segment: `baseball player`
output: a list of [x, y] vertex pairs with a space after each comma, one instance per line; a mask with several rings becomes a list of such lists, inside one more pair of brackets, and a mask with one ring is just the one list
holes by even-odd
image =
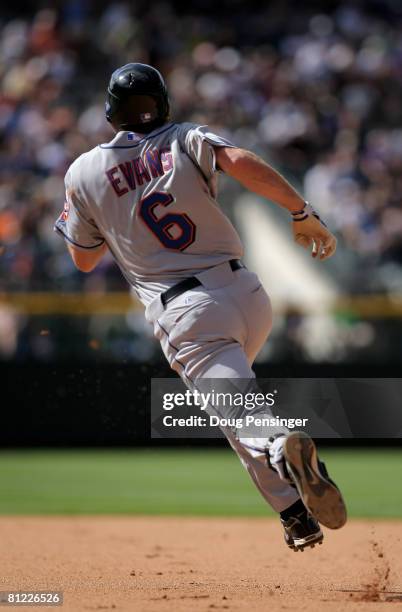
[[[152, 66], [131, 62], [112, 73], [107, 92], [106, 117], [117, 133], [109, 143], [99, 145], [74, 161], [65, 176], [66, 204], [54, 227], [65, 239], [73, 261], [80, 271], [89, 272], [95, 268], [106, 252], [110, 251], [125, 277], [144, 305], [146, 319], [152, 324], [169, 364], [191, 389], [203, 379], [255, 380], [252, 364], [270, 332], [272, 321], [270, 301], [257, 276], [242, 265], [243, 247], [237, 232], [217, 203], [217, 174], [223, 172], [237, 180], [247, 189], [278, 204], [289, 212], [294, 239], [318, 260], [324, 260], [335, 253], [336, 239], [307, 202], [272, 168], [260, 158], [213, 133], [206, 126], [170, 122], [168, 93], [162, 75]], [[264, 437], [243, 438], [232, 429], [225, 428], [225, 434], [266, 501], [280, 514], [287, 545], [296, 551], [323, 541], [320, 523], [330, 528], [340, 528], [346, 522], [346, 510], [341, 494], [318, 459], [314, 442], [303, 432], [290, 433], [284, 428], [273, 428]]]

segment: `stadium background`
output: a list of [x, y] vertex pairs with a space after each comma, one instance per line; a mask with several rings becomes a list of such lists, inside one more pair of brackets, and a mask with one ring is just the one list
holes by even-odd
[[401, 363], [402, 263], [401, 156], [402, 152], [401, 13], [397, 2], [325, 2], [306, 2], [300, 7], [291, 2], [252, 3], [230, 2], [231, 11], [206, 0], [191, 3], [191, 11], [173, 3], [70, 2], [26, 2], [23, 9], [3, 7], [0, 33], [1, 63], [1, 175], [0, 206], [1, 274], [0, 353], [4, 362], [52, 364], [74, 360], [123, 364], [158, 363], [162, 357], [139, 308], [130, 305], [125, 281], [110, 258], [105, 260], [91, 276], [75, 271], [62, 241], [53, 231], [53, 224], [63, 205], [63, 178], [67, 167], [80, 153], [111, 138], [111, 129], [104, 119], [105, 90], [111, 70], [132, 59], [156, 64], [168, 79], [174, 119], [206, 123], [235, 142], [262, 155], [299, 187], [334, 229], [340, 241], [337, 257], [320, 267], [290, 247], [286, 216], [265, 202], [245, 201], [245, 192], [232, 181], [222, 180], [221, 201], [243, 235], [249, 264], [261, 273], [277, 308], [274, 332], [259, 363]]
[[[149, 378], [171, 375], [143, 315], [112, 259], [106, 257], [90, 276], [76, 271], [53, 224], [63, 205], [63, 178], [68, 165], [84, 151], [111, 138], [111, 130], [104, 118], [104, 96], [109, 75], [115, 67], [132, 60], [152, 63], [164, 73], [170, 92], [174, 119], [205, 123], [234, 142], [258, 152], [297, 186], [323, 215], [340, 240], [336, 257], [320, 266], [291, 243], [287, 215], [222, 177], [220, 201], [242, 235], [246, 249], [245, 262], [259, 273], [274, 302], [275, 323], [273, 332], [255, 367], [260, 377], [281, 376], [399, 376], [402, 359], [402, 208], [401, 204], [402, 132], [402, 8], [395, 1], [339, 2], [232, 2], [217, 4], [208, 0], [199, 0], [184, 8], [180, 2], [102, 2], [72, 0], [61, 2], [28, 2], [2, 8], [0, 24], [1, 132], [0, 171], [0, 369], [7, 400], [3, 404], [0, 440], [3, 447], [96, 446], [156, 446], [149, 438]], [[2, 455], [10, 460], [8, 476], [11, 497], [22, 484], [17, 477], [34, 465], [30, 453]], [[43, 469], [53, 461], [54, 455], [35, 455]], [[133, 466], [127, 454], [127, 475]], [[45, 495], [39, 508], [50, 503]], [[22, 511], [17, 500], [11, 508]]]
[[398, 376], [402, 359], [402, 209], [401, 204], [402, 126], [402, 10], [397, 1], [339, 2], [242, 2], [216, 3], [206, 0], [193, 1], [187, 8], [176, 2], [101, 2], [72, 0], [61, 2], [24, 2], [2, 7], [0, 24], [1, 76], [0, 123], [0, 355], [4, 384], [16, 409], [3, 411], [2, 444], [100, 443], [130, 444], [147, 438], [146, 391], [150, 376], [170, 374], [138, 304], [130, 297], [125, 281], [109, 257], [90, 276], [75, 270], [61, 238], [53, 232], [53, 224], [63, 205], [63, 177], [68, 166], [78, 155], [112, 136], [104, 117], [104, 95], [109, 75], [115, 67], [133, 60], [154, 63], [166, 76], [172, 100], [173, 118], [206, 123], [235, 142], [264, 156], [304, 193], [338, 234], [339, 246], [336, 257], [320, 266], [291, 244], [287, 216], [268, 203], [246, 194], [237, 184], [222, 177], [220, 201], [242, 235], [246, 249], [246, 263], [259, 274], [274, 302], [275, 320], [272, 336], [257, 361], [258, 375]]
[[402, 360], [402, 7], [399, 0], [323, 1], [194, 0], [187, 4], [171, 1], [19, 0], [2, 6], [0, 16], [0, 372], [2, 389], [0, 432], [0, 589], [65, 589], [65, 610], [108, 608], [184, 612], [226, 607], [238, 610], [270, 609], [361, 610], [401, 600], [400, 521], [402, 504], [400, 439], [336, 441], [319, 440], [320, 452], [346, 497], [350, 521], [339, 533], [326, 533], [325, 546], [309, 555], [308, 570], [284, 548], [279, 524], [222, 440], [179, 442], [149, 440], [149, 392], [151, 376], [172, 376], [115, 263], [106, 257], [90, 276], [77, 271], [52, 226], [64, 203], [63, 178], [68, 165], [83, 152], [112, 136], [104, 117], [105, 90], [111, 70], [131, 60], [153, 63], [164, 73], [170, 90], [174, 119], [203, 123], [272, 163], [313, 203], [339, 237], [337, 256], [320, 266], [292, 244], [286, 214], [222, 177], [220, 202], [238, 228], [246, 246], [246, 263], [260, 275], [274, 303], [275, 328], [254, 369], [260, 377], [399, 377]]

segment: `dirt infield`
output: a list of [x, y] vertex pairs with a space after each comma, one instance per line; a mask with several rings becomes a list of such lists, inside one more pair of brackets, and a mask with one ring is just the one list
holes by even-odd
[[[323, 546], [294, 554], [283, 545], [280, 525], [272, 519], [219, 519], [112, 517], [81, 517], [0, 517], [0, 543], [1, 590], [64, 590], [64, 606], [59, 609], [77, 612], [88, 610], [107, 610], [145, 612], [178, 612], [253, 611], [306, 610], [313, 611], [402, 610], [402, 522], [352, 521], [339, 532], [327, 532]], [[39, 609], [29, 606], [23, 610]]]

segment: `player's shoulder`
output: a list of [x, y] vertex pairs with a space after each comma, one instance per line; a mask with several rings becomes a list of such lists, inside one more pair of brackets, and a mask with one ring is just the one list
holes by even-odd
[[190, 122], [183, 122], [177, 124], [177, 137], [180, 142], [185, 146], [191, 145], [192, 141], [202, 137], [203, 132], [207, 130], [208, 126], [196, 123]]
[[179, 133], [186, 134], [192, 131], [201, 129], [207, 127], [207, 126], [191, 122], [183, 122], [177, 124], [177, 129]]
[[213, 128], [207, 124], [199, 124], [187, 122], [181, 124], [181, 134], [180, 132], [181, 140], [189, 146], [196, 146], [205, 142], [211, 145], [220, 146], [235, 147], [230, 138], [226, 130], [220, 129], [214, 126]]
[[66, 178], [77, 181], [79, 180], [81, 175], [84, 174], [85, 176], [85, 171], [89, 168], [93, 167], [94, 160], [99, 154], [99, 148], [96, 146], [90, 150], [83, 153], [73, 161], [67, 170], [66, 174]]

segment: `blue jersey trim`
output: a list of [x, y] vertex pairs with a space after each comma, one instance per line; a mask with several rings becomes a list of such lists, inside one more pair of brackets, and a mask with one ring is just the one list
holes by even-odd
[[136, 143], [131, 145], [116, 145], [104, 144], [100, 144], [99, 147], [105, 149], [124, 149], [133, 148], [138, 146], [149, 139], [158, 136], [163, 133], [169, 130], [177, 124], [174, 123], [169, 126], [158, 132], [145, 137]]
[[55, 224], [54, 229], [54, 230], [58, 232], [69, 242], [75, 246], [77, 246], [83, 249], [92, 249], [97, 248], [106, 242], [104, 239], [99, 243], [95, 245], [91, 246], [84, 246], [77, 243], [70, 238], [56, 225]]

